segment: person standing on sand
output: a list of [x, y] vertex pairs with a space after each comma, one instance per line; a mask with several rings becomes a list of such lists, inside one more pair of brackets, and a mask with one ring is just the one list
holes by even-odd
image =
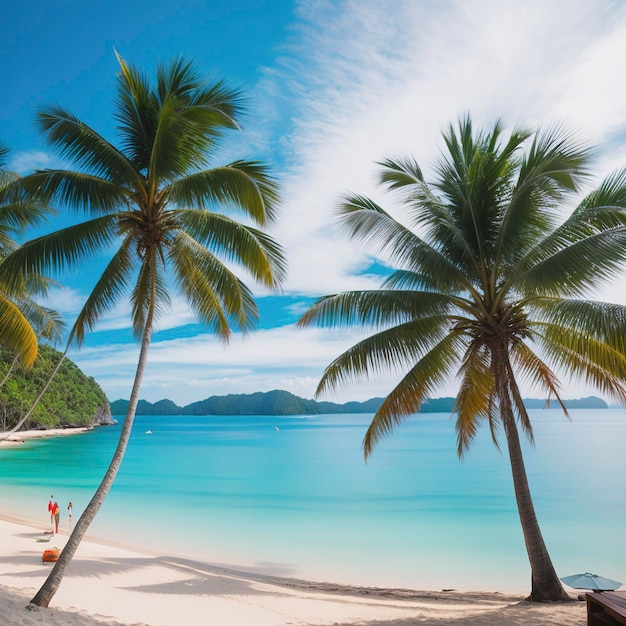
[[58, 534], [59, 528], [60, 512], [60, 508], [57, 502], [55, 501], [52, 507], [52, 511], [51, 511], [53, 518], [54, 516], [55, 530], [55, 534]]
[[52, 512], [53, 508], [53, 495], [51, 495], [48, 504], [48, 511], [50, 515], [50, 527], [52, 530], [53, 526], [54, 517]]
[[69, 525], [70, 530], [71, 532], [72, 524], [72, 518], [73, 506], [71, 501], [70, 501], [67, 508], [68, 509]]

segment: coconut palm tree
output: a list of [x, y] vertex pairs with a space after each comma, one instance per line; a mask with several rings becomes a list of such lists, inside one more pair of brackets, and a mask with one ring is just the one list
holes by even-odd
[[339, 210], [341, 223], [350, 237], [367, 243], [368, 249], [384, 253], [395, 269], [377, 291], [351, 291], [321, 298], [299, 321], [300, 326], [364, 326], [372, 333], [342, 354], [325, 369], [317, 390], [318, 395], [353, 380], [364, 379], [384, 370], [405, 372], [374, 416], [363, 441], [366, 459], [378, 441], [415, 412], [440, 384], [457, 375], [460, 384], [455, 404], [459, 456], [465, 454], [483, 422], [488, 425], [496, 446], [502, 431], [508, 448], [517, 504], [531, 569], [531, 601], [554, 601], [568, 598], [554, 570], [535, 515], [520, 445], [519, 430], [533, 440], [533, 429], [519, 389], [522, 380], [532, 384], [567, 411], [561, 397], [560, 376], [567, 374], [591, 384], [623, 403], [626, 399], [626, 307], [585, 298], [602, 280], [617, 275], [626, 257], [626, 229], [623, 224], [626, 204], [626, 172], [613, 175], [568, 214], [559, 212], [588, 174], [589, 150], [559, 127], [533, 133], [517, 128], [505, 139], [500, 121], [489, 131], [474, 132], [469, 116], [443, 133], [446, 150], [435, 165], [433, 182], [427, 182], [413, 158], [385, 160], [382, 165], [381, 183], [398, 194], [409, 211], [405, 226], [370, 199], [359, 195], [346, 195]]
[[140, 343], [138, 363], [127, 412], [116, 451], [102, 481], [78, 522], [47, 580], [31, 602], [46, 607], [56, 591], [67, 566], [114, 481], [129, 440], [153, 330], [169, 298], [170, 287], [178, 288], [200, 320], [226, 342], [233, 329], [252, 330], [259, 314], [250, 290], [231, 268], [239, 265], [251, 278], [269, 290], [277, 289], [284, 277], [285, 265], [281, 249], [269, 235], [228, 215], [239, 212], [247, 221], [264, 227], [277, 217], [278, 187], [265, 165], [255, 161], [238, 160], [224, 165], [208, 167], [219, 141], [227, 129], [236, 129], [242, 106], [240, 93], [221, 82], [211, 83], [199, 76], [190, 62], [180, 58], [158, 68], [154, 83], [118, 56], [120, 68], [116, 104], [119, 138], [119, 149], [59, 105], [44, 106], [38, 113], [37, 122], [45, 139], [76, 167], [72, 170], [43, 170], [21, 179], [21, 188], [30, 198], [59, 204], [87, 215], [86, 220], [28, 242], [6, 260], [6, 276], [77, 266], [101, 252], [110, 253], [110, 260], [97, 280], [68, 336], [79, 347], [88, 331], [129, 292], [133, 333]]
[[[16, 354], [16, 360], [21, 362], [24, 367], [31, 367], [37, 355], [37, 334], [32, 325], [38, 325], [41, 330], [48, 328], [51, 332], [55, 332], [52, 328], [59, 320], [54, 312], [36, 303], [33, 297], [45, 295], [51, 284], [46, 278], [38, 274], [33, 273], [14, 279], [11, 284], [0, 284], [0, 342]], [[28, 227], [39, 225], [51, 211], [44, 204], [31, 200], [15, 189], [14, 182], [20, 178], [7, 168], [7, 159], [10, 149], [4, 144], [0, 142], [0, 262], [19, 246], [15, 238], [22, 237]]]

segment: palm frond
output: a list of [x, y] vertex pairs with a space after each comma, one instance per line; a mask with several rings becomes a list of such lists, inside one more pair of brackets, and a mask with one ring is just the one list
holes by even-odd
[[539, 176], [545, 186], [543, 190], [556, 201], [562, 199], [564, 191], [578, 191], [582, 183], [588, 179], [590, 174], [589, 168], [592, 158], [592, 151], [576, 134], [566, 129], [563, 124], [553, 124], [540, 129], [536, 132], [532, 142], [520, 164], [520, 179]]
[[391, 262], [400, 263], [406, 268], [428, 276], [430, 283], [443, 290], [460, 291], [469, 287], [464, 274], [439, 250], [433, 248], [410, 230], [395, 220], [378, 205], [366, 197], [357, 195], [345, 196], [339, 210], [341, 226], [350, 238], [362, 241], [375, 253], [385, 253], [389, 255]]
[[7, 162], [7, 155], [9, 154], [10, 150], [8, 146], [4, 142], [0, 142], [0, 169], [2, 169], [6, 168]]
[[212, 129], [222, 128], [240, 129], [236, 119], [243, 113], [245, 108], [244, 98], [238, 89], [229, 86], [222, 80], [207, 84], [202, 83], [191, 96], [190, 107], [185, 113], [189, 111], [194, 115], [202, 116], [203, 125], [209, 133]]
[[476, 436], [481, 421], [485, 420], [489, 421], [494, 444], [499, 447], [497, 439], [497, 426], [491, 412], [494, 392], [494, 383], [489, 354], [487, 350], [482, 346], [473, 345], [468, 348], [459, 371], [461, 383], [456, 397], [453, 411], [458, 415], [455, 424], [457, 436], [457, 453], [462, 459]]
[[417, 412], [425, 399], [432, 396], [441, 382], [451, 375], [459, 359], [458, 355], [462, 347], [462, 343], [458, 335], [453, 333], [447, 335], [417, 362], [385, 399], [373, 418], [371, 423], [366, 432], [363, 442], [365, 460], [369, 457], [377, 443], [384, 437], [392, 432], [395, 426], [399, 424], [411, 414]]
[[547, 359], [554, 364], [555, 368], [568, 372], [571, 376], [595, 387], [602, 392], [626, 405], [626, 388], [623, 383], [626, 379], [626, 356], [610, 344], [600, 341], [585, 334], [567, 329], [557, 325], [548, 325], [538, 342]]
[[104, 179], [80, 172], [60, 170], [42, 170], [22, 178], [15, 183], [30, 197], [36, 201], [45, 202], [57, 202], [73, 210], [77, 210], [97, 215], [125, 209], [128, 205], [130, 194], [126, 189]]
[[613, 172], [603, 180], [599, 187], [585, 196], [576, 208], [570, 219], [579, 221], [583, 220], [592, 228], [601, 230], [623, 224], [625, 220], [624, 211], [626, 204], [626, 168]]
[[271, 289], [277, 289], [284, 280], [286, 273], [286, 263], [282, 248], [266, 233], [240, 223], [220, 214], [194, 210], [181, 210], [177, 214], [181, 227], [193, 238], [227, 260], [235, 262], [247, 271], [255, 280]]
[[497, 246], [498, 258], [503, 259], [504, 267], [513, 265], [531, 251], [553, 230], [556, 219], [556, 208], [568, 195], [577, 190], [579, 182], [587, 176], [587, 165], [589, 161], [589, 150], [582, 145], [571, 141], [571, 134], [565, 133], [559, 126], [536, 133], [531, 145], [520, 161], [517, 178], [511, 190], [500, 227]]
[[24, 274], [19, 274], [16, 272], [10, 272], [10, 278], [6, 281], [0, 283], [0, 289], [4, 294], [15, 302], [25, 302], [36, 296], [46, 296], [49, 292], [51, 286], [58, 286], [55, 282], [42, 275], [31, 272]]
[[85, 173], [97, 178], [103, 178], [118, 185], [127, 186], [138, 178], [138, 173], [133, 166], [123, 154], [94, 130], [86, 124], [57, 104], [50, 104], [39, 109], [36, 117], [38, 126], [46, 141], [58, 151], [61, 156], [69, 160]]
[[207, 155], [213, 148], [225, 129], [238, 129], [236, 118], [241, 109], [241, 97], [239, 91], [227, 87], [222, 80], [208, 86], [206, 80], [201, 78], [191, 62], [181, 57], [175, 59], [168, 65], [160, 64], [157, 69], [157, 80], [154, 90], [140, 72], [129, 65], [118, 55], [120, 70], [118, 85], [117, 115], [124, 138], [124, 147], [139, 170], [149, 171], [152, 180], [170, 180], [207, 163]]
[[414, 187], [424, 183], [423, 173], [416, 160], [410, 157], [401, 158], [387, 159], [379, 163], [382, 168], [379, 179], [381, 183], [386, 186], [391, 190], [401, 190], [406, 192], [410, 199]]
[[20, 287], [24, 277], [30, 274], [39, 275], [45, 275], [49, 270], [58, 271], [68, 266], [72, 267], [85, 260], [94, 257], [98, 251], [107, 245], [114, 239], [116, 223], [115, 216], [107, 215], [59, 230], [32, 240], [23, 245], [4, 259], [0, 266], [0, 284], [6, 285], [10, 288]]
[[36, 335], [32, 327], [26, 318], [17, 306], [3, 295], [0, 293], [0, 341], [8, 350], [17, 354], [24, 368], [30, 368], [35, 361], [38, 351], [38, 344]]
[[137, 279], [130, 295], [132, 325], [134, 338], [139, 341], [142, 337], [147, 327], [148, 318], [157, 320], [162, 311], [170, 304], [170, 298], [162, 265], [155, 249], [151, 249], [142, 261], [138, 273]]
[[19, 178], [14, 178], [4, 186], [0, 185], [0, 225], [7, 236], [22, 236], [25, 229], [43, 224], [48, 219], [56, 215], [56, 211], [47, 203], [32, 199], [25, 191]]
[[321, 298], [314, 303], [311, 307], [297, 322], [298, 327], [317, 326], [336, 327], [357, 325], [374, 329], [383, 328], [393, 325], [406, 323], [412, 320], [435, 316], [441, 317], [448, 314], [453, 302], [451, 297], [439, 293], [412, 291], [388, 290], [373, 290], [346, 292]]
[[146, 172], [150, 161], [154, 131], [154, 119], [157, 109], [157, 104], [150, 92], [150, 86], [146, 77], [136, 68], [130, 66], [115, 52], [120, 68], [118, 76], [118, 90], [116, 102], [116, 114], [122, 138], [122, 150], [138, 172]]
[[555, 327], [561, 327], [570, 329], [584, 336], [590, 337], [613, 346], [618, 350], [626, 354], [626, 306], [613, 303], [585, 300], [571, 300], [544, 297], [533, 299], [529, 306], [533, 313], [533, 318], [538, 324], [545, 323]]
[[512, 361], [512, 365], [519, 374], [530, 381], [532, 385], [538, 387], [545, 394], [548, 404], [552, 398], [556, 399], [565, 414], [568, 415], [567, 408], [561, 397], [561, 386], [558, 378], [553, 370], [534, 352], [525, 343], [520, 342], [511, 353]]
[[[611, 175], [604, 180], [598, 189], [588, 194], [566, 220], [557, 228], [545, 235], [517, 264], [514, 275], [523, 284], [528, 277], [532, 281], [526, 290], [531, 293], [541, 289], [540, 280], [534, 273], [536, 267], [540, 277], [545, 271], [546, 264], [550, 265], [556, 257], [558, 264], [569, 264], [567, 250], [573, 245], [581, 244], [587, 248], [594, 245], [595, 240], [589, 238], [595, 236], [600, 236], [602, 252], [594, 262], [594, 266], [589, 268], [589, 275], [596, 277], [596, 266], [608, 262], [609, 266], [620, 263], [619, 245], [612, 245], [614, 237], [619, 238], [626, 219], [626, 170]], [[576, 272], [584, 274], [584, 266]], [[617, 251], [617, 261], [612, 255]], [[576, 291], [573, 295], [578, 295], [581, 291]], [[584, 292], [585, 287], [579, 286]]]
[[400, 324], [372, 335], [360, 341], [336, 358], [325, 370], [316, 391], [318, 395], [346, 384], [409, 365], [420, 359], [448, 334], [448, 319], [444, 316], [432, 316]]
[[181, 233], [175, 241], [169, 251], [169, 258], [176, 271], [176, 279], [179, 287], [186, 296], [188, 302], [203, 323], [215, 332], [226, 342], [230, 335], [230, 324], [233, 323], [244, 332], [254, 327], [258, 319], [258, 310], [252, 295], [246, 286], [225, 266], [205, 248], [188, 235]]
[[163, 192], [170, 202], [183, 206], [212, 210], [219, 206], [232, 206], [240, 210], [261, 226], [276, 221], [279, 203], [278, 185], [269, 173], [268, 168], [259, 162], [239, 160], [221, 167], [194, 173], [179, 179], [167, 186]]
[[86, 334], [94, 329], [97, 322], [103, 315], [112, 310], [119, 300], [128, 284], [130, 273], [133, 267], [132, 247], [134, 243], [132, 239], [126, 238], [107, 265], [99, 279], [92, 289], [73, 326], [70, 333], [70, 339], [74, 340], [77, 346], [81, 346], [84, 342]]
[[30, 298], [21, 298], [13, 301], [32, 327], [36, 334], [42, 339], [55, 343], [61, 340], [63, 331], [65, 327], [65, 323], [60, 313], [48, 307], [43, 306]]
[[579, 239], [552, 255], [538, 262], [526, 271], [515, 274], [513, 282], [516, 288], [531, 296], [540, 292], [551, 296], [572, 297], [580, 297], [590, 290], [596, 288], [598, 284], [616, 278], [623, 269], [626, 258], [626, 227], [621, 226]]

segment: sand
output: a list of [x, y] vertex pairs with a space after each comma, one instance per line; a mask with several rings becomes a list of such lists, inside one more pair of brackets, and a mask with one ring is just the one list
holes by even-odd
[[7, 436], [5, 431], [0, 431], [0, 447], [20, 445], [28, 440], [33, 439], [80, 434], [86, 432], [91, 429], [85, 427], [77, 427], [73, 428], [65, 428], [38, 430], [34, 430], [18, 431]]
[[245, 624], [260, 626], [332, 626], [366, 624], [370, 626], [403, 626], [411, 624], [474, 626], [518, 625], [531, 626], [583, 626], [586, 622], [586, 603], [577, 600], [567, 603], [537, 605], [523, 601], [523, 595], [507, 595], [491, 592], [417, 591], [410, 590], [361, 588], [278, 578], [232, 570], [220, 565], [192, 561], [164, 553], [155, 555], [89, 538], [83, 540], [49, 609], [34, 608], [29, 601], [43, 582], [52, 566], [41, 561], [42, 552], [49, 547], [63, 547], [67, 539], [67, 533], [56, 534], [48, 543], [38, 541], [44, 529], [31, 522], [0, 516], [0, 614], [3, 624], [91, 626], [98, 624], [113, 626], [124, 624], [159, 626], [204, 626], [209, 623], [221, 626], [238, 626]]

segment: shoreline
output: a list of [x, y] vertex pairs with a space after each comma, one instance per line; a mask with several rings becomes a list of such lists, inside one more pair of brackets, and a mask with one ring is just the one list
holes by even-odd
[[245, 572], [225, 566], [146, 551], [92, 537], [83, 540], [49, 609], [28, 611], [24, 608], [50, 571], [50, 564], [41, 563], [41, 553], [48, 547], [63, 547], [69, 534], [63, 531], [46, 543], [36, 541], [42, 535], [41, 524], [0, 514], [0, 613], [17, 623], [86, 626], [99, 624], [120, 625], [178, 626], [182, 618], [187, 626], [203, 626], [209, 614], [212, 622], [225, 626], [247, 623], [259, 626], [313, 625], [322, 626], [360, 624], [394, 626], [407, 626], [418, 621], [422, 624], [450, 624], [468, 626], [495, 626], [503, 623], [522, 626], [549, 626], [566, 623], [572, 626], [583, 626], [586, 622], [586, 603], [577, 601], [546, 605], [536, 605], [524, 601], [524, 596], [492, 592], [422, 591], [409, 589], [362, 587], [310, 581]]
[[93, 428], [87, 427], [73, 427], [69, 428], [62, 428], [39, 430], [33, 430], [17, 431], [9, 435], [3, 439], [4, 432], [0, 432], [0, 448], [19, 445], [31, 440], [80, 434], [90, 431]]

